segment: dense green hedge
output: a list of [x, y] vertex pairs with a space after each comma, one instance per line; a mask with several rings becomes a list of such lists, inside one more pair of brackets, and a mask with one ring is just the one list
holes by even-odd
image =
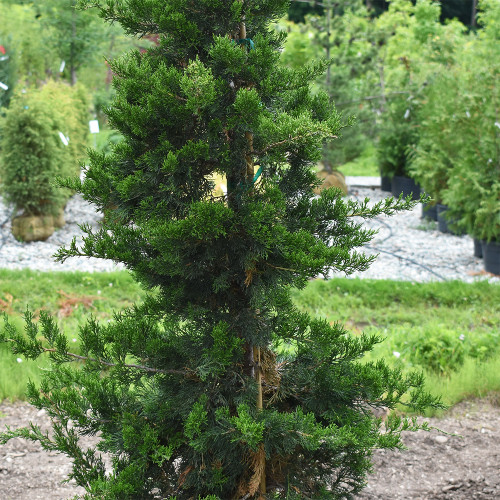
[[[78, 162], [85, 153], [88, 131], [88, 107], [86, 94], [83, 88], [55, 82], [50, 82], [41, 88], [15, 95], [2, 121], [1, 127], [3, 131], [0, 147], [0, 189], [5, 200], [15, 205], [17, 210], [22, 210], [24, 214], [35, 215], [55, 214], [63, 207], [70, 195], [69, 191], [58, 188], [53, 184], [56, 177], [78, 176], [80, 171]], [[60, 132], [70, 141], [65, 146]]]

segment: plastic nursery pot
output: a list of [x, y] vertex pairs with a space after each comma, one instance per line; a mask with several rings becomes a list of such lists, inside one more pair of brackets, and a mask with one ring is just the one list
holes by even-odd
[[391, 184], [392, 179], [390, 176], [384, 175], [380, 171], [381, 185], [381, 189], [382, 191], [391, 192], [392, 190], [392, 182]]
[[436, 205], [424, 204], [422, 204], [422, 218], [426, 218], [435, 221], [437, 221], [437, 209]]
[[500, 241], [492, 241], [488, 242], [484, 241], [482, 243], [483, 260], [485, 272], [486, 271], [496, 275], [500, 275]]
[[420, 195], [420, 186], [412, 179], [408, 177], [402, 176], [393, 176], [391, 183], [391, 192], [394, 197], [399, 197], [402, 192], [404, 197], [405, 197], [411, 194], [413, 200], [419, 199]]
[[464, 234], [464, 232], [457, 231], [452, 229], [449, 225], [453, 225], [454, 221], [450, 221], [445, 217], [445, 213], [449, 207], [446, 205], [436, 204], [437, 212], [437, 219], [439, 232], [448, 233], [460, 236]]
[[482, 258], [483, 256], [483, 251], [482, 249], [483, 241], [476, 238], [473, 239], [474, 247], [474, 256], [478, 258]]

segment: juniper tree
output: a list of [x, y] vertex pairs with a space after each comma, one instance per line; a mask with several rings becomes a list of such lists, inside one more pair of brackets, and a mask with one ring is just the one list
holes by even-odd
[[[105, 20], [120, 23], [130, 35], [159, 34], [158, 45], [142, 53], [135, 51], [112, 62], [116, 97], [109, 111], [110, 121], [125, 137], [108, 155], [92, 152], [84, 180], [62, 181], [63, 185], [75, 189], [107, 215], [99, 231], [83, 225], [86, 237], [57, 253], [59, 262], [75, 256], [107, 258], [123, 263], [150, 293], [146, 301], [116, 314], [112, 323], [102, 324], [92, 317], [80, 330], [80, 352], [69, 352], [67, 341], [52, 318], [42, 312], [37, 324], [28, 312], [25, 336], [7, 322], [2, 339], [12, 341], [14, 352], [34, 358], [46, 352], [54, 362], [40, 387], [29, 386], [30, 401], [53, 417], [54, 434], [46, 435], [36, 427], [3, 433], [2, 441], [17, 435], [40, 441], [45, 448], [65, 452], [75, 462], [70, 476], [87, 489], [87, 498], [222, 498], [347, 498], [362, 488], [374, 447], [399, 448], [401, 429], [416, 428], [415, 421], [392, 417], [384, 431], [369, 409], [403, 403], [416, 410], [439, 403], [424, 392], [421, 374], [404, 375], [381, 362], [367, 362], [362, 357], [381, 339], [372, 335], [350, 336], [342, 326], [311, 317], [295, 308], [290, 296], [292, 288], [304, 288], [310, 278], [336, 271], [365, 270], [373, 259], [356, 250], [374, 237], [374, 231], [363, 229], [361, 220], [410, 208], [414, 201], [388, 199], [370, 207], [368, 201], [343, 200], [339, 191], [330, 189], [315, 197], [313, 165], [320, 159], [323, 141], [334, 138], [341, 123], [325, 93], [312, 94], [308, 86], [326, 67], [322, 61], [293, 71], [278, 64], [284, 37], [270, 29], [270, 23], [286, 13], [288, 0], [97, 0], [81, 4], [97, 7]], [[77, 443], [80, 434], [100, 434], [97, 449], [82, 450]], [[217, 197], [213, 191], [214, 174], [227, 178], [227, 193]], [[99, 451], [110, 454], [113, 468], [107, 472]]]

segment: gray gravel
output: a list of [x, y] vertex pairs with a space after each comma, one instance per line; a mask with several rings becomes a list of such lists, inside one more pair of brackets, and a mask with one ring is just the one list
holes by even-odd
[[[473, 240], [468, 236], [456, 236], [442, 233], [437, 230], [435, 223], [424, 222], [421, 218], [421, 207], [417, 206], [414, 210], [390, 217], [382, 216], [365, 223], [367, 227], [378, 229], [378, 234], [364, 250], [367, 255], [380, 254], [370, 269], [362, 273], [355, 273], [350, 277], [402, 280], [419, 282], [453, 280], [460, 280], [470, 282], [481, 279], [499, 283], [500, 278], [486, 274], [483, 270], [482, 260], [473, 256]], [[65, 210], [66, 226], [58, 230], [45, 242], [22, 243], [15, 240], [10, 231], [10, 213], [7, 207], [0, 201], [0, 268], [18, 269], [27, 268], [43, 271], [110, 271], [124, 268], [110, 261], [92, 258], [70, 258], [63, 264], [55, 262], [52, 257], [60, 246], [69, 245], [73, 237], [81, 238], [83, 234], [77, 224], [86, 223], [96, 227], [102, 215], [96, 212], [94, 207], [82, 199], [78, 194], [69, 200]], [[349, 195], [361, 200], [367, 197], [376, 202], [386, 197], [387, 193], [382, 192], [379, 188], [354, 188], [350, 189]]]
[[11, 223], [12, 211], [3, 204], [0, 197], [0, 258], [0, 268], [17, 269], [29, 268], [40, 271], [81, 271], [85, 272], [123, 270], [122, 264], [118, 265], [111, 261], [101, 259], [73, 257], [63, 263], [55, 262], [52, 256], [62, 246], [68, 246], [74, 237], [80, 238], [83, 234], [78, 225], [84, 223], [89, 224], [93, 227], [97, 227], [102, 215], [96, 211], [95, 207], [87, 202], [79, 195], [75, 195], [69, 200], [65, 209], [65, 218], [66, 224], [63, 228], [59, 229], [45, 242], [20, 243], [14, 238], [11, 232]]
[[[387, 279], [420, 282], [456, 280], [471, 282], [478, 280], [487, 280], [491, 282], [500, 282], [500, 277], [485, 272], [483, 268], [483, 260], [473, 256], [473, 240], [469, 235], [458, 236], [438, 231], [436, 222], [421, 219], [422, 209], [418, 204], [411, 212], [405, 212], [388, 217], [384, 215], [365, 222], [365, 227], [378, 230], [378, 234], [364, 249], [365, 254], [370, 255], [378, 254], [378, 258], [367, 271], [353, 274], [349, 276], [376, 279]], [[391, 195], [376, 188], [353, 188], [349, 189], [349, 196], [360, 201], [370, 197], [371, 205]]]

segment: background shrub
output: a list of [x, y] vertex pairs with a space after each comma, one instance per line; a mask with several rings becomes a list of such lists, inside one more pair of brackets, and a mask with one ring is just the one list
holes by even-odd
[[[83, 89], [77, 86], [73, 87], [60, 83], [50, 82], [41, 88], [30, 90], [24, 94], [19, 94], [14, 97], [3, 119], [0, 160], [1, 193], [6, 201], [13, 204], [17, 210], [29, 215], [54, 215], [63, 207], [70, 195], [70, 190], [57, 188], [53, 182], [56, 177], [78, 176], [80, 171], [78, 160], [84, 155], [87, 139], [87, 123], [88, 117], [87, 98]], [[60, 132], [69, 140], [68, 145], [64, 145]]]

